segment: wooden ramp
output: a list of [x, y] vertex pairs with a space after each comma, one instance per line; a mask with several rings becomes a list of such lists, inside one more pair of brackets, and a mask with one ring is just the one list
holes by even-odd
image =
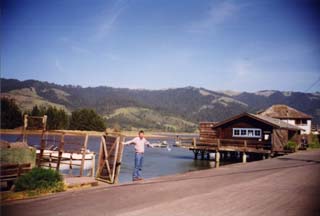
[[97, 172], [96, 179], [102, 181], [112, 184], [117, 183], [120, 171], [120, 168], [122, 159], [123, 149], [123, 145], [122, 143], [124, 139], [122, 135], [116, 134], [112, 135], [106, 134], [101, 137], [98, 166]]

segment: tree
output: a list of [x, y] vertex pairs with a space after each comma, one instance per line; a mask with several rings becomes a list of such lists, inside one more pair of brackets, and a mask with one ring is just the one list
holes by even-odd
[[40, 111], [37, 105], [35, 105], [32, 110], [31, 112], [31, 116], [40, 116]]
[[47, 129], [51, 130], [60, 129], [67, 129], [69, 124], [69, 117], [65, 110], [61, 109], [57, 109], [56, 107], [51, 106], [47, 107], [43, 106], [38, 107], [36, 104], [31, 111], [31, 116], [40, 116], [47, 115]]
[[72, 112], [72, 114], [70, 122], [70, 129], [75, 130], [87, 130], [100, 131], [104, 131], [106, 127], [104, 119], [95, 112], [94, 110], [90, 109], [82, 109], [80, 110], [79, 110]]
[[5, 98], [1, 98], [1, 128], [4, 129], [13, 129], [22, 125], [22, 114], [14, 99], [12, 99], [4, 97]]
[[46, 111], [47, 119], [47, 126], [49, 130], [60, 129], [66, 129], [68, 128], [69, 118], [66, 112], [62, 109], [58, 109], [55, 107], [49, 106]]
[[47, 109], [47, 107], [43, 106], [37, 107], [39, 106], [35, 105], [32, 110], [31, 112], [31, 116], [41, 116], [46, 115]]

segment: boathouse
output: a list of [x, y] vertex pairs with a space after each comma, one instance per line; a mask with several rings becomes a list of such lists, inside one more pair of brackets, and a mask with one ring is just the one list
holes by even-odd
[[216, 131], [216, 135], [218, 139], [225, 140], [229, 140], [229, 142], [233, 142], [233, 140], [242, 141], [246, 141], [248, 145], [258, 148], [269, 149], [273, 152], [283, 151], [285, 146], [290, 139], [298, 143], [299, 141], [299, 134], [301, 129], [293, 125], [287, 123], [280, 120], [265, 116], [252, 114], [248, 113], [243, 113], [241, 114], [225, 120], [214, 125], [212, 129]]
[[300, 128], [277, 119], [266, 116], [259, 115], [248, 113], [243, 113], [217, 123], [210, 122], [200, 123], [200, 135], [199, 140], [190, 150], [194, 150], [195, 155], [200, 152], [202, 154], [205, 152], [241, 152], [245, 153], [247, 152], [264, 154], [268, 154], [276, 152], [283, 152], [289, 140], [292, 140], [299, 144]]
[[309, 115], [293, 108], [286, 105], [278, 104], [270, 107], [264, 111], [259, 113], [259, 115], [261, 115], [279, 119], [285, 122], [296, 126], [304, 130], [301, 131], [302, 134], [310, 134], [311, 132], [312, 116]]

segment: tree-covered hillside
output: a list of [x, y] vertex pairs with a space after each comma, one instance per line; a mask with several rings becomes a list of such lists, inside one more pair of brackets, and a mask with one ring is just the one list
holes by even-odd
[[[1, 95], [14, 98], [22, 111], [35, 105], [54, 106], [66, 110], [69, 114], [76, 109], [86, 108], [93, 109], [102, 116], [104, 116], [108, 127], [111, 125], [118, 125], [124, 128], [141, 128], [164, 129], [181, 131], [186, 130], [190, 130], [201, 121], [219, 121], [234, 115], [245, 111], [250, 112], [254, 112], [265, 109], [274, 104], [285, 104], [295, 108], [313, 116], [313, 121], [320, 124], [320, 93], [283, 92], [277, 91], [261, 91], [252, 93], [244, 92], [239, 92], [230, 94], [230, 92], [218, 92], [200, 88], [189, 87], [161, 90], [141, 90], [121, 88], [103, 87], [104, 86], [84, 88], [80, 86], [64, 85], [59, 85], [51, 83], [32, 80], [21, 81], [12, 79], [1, 79]], [[164, 121], [168, 121], [167, 125]]]

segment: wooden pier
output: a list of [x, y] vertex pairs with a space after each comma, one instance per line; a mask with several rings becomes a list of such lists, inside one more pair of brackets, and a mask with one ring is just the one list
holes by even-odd
[[250, 140], [246, 140], [242, 141], [229, 139], [214, 139], [209, 143], [205, 143], [198, 138], [180, 138], [181, 143], [181, 147], [186, 148], [190, 150], [194, 153], [194, 159], [198, 160], [198, 155], [202, 160], [206, 159], [210, 160], [210, 153], [214, 153], [216, 162], [220, 162], [222, 155], [228, 155], [232, 158], [236, 158], [240, 154], [244, 163], [246, 162], [246, 156], [249, 155], [252, 157], [264, 159], [269, 158], [272, 152], [269, 146], [259, 143], [254, 142]]

